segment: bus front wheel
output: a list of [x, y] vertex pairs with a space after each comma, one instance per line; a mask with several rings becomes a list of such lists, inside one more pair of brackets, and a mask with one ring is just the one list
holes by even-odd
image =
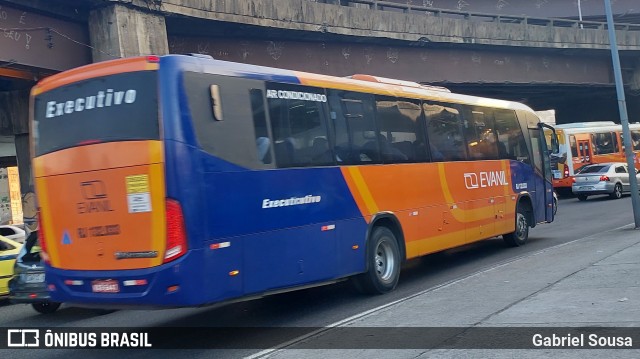
[[367, 247], [366, 259], [368, 271], [353, 278], [356, 289], [361, 292], [369, 294], [382, 294], [392, 291], [396, 286], [399, 280], [400, 265], [401, 263], [399, 246], [394, 233], [386, 227], [375, 227], [372, 233], [371, 239]]
[[518, 204], [516, 212], [516, 219], [515, 228], [514, 232], [503, 235], [504, 241], [509, 245], [515, 247], [524, 245], [527, 241], [530, 227], [527, 214], [522, 204]]

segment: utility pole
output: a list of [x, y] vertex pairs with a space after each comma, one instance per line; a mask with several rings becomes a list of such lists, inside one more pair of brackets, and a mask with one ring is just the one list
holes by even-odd
[[614, 24], [613, 19], [610, 0], [605, 0], [605, 7], [612, 58], [617, 96], [620, 117], [623, 133], [623, 139], [626, 158], [629, 170], [629, 176], [631, 191], [631, 195], [634, 219], [636, 229], [640, 229], [640, 194], [638, 191], [638, 186], [637, 179], [635, 175], [635, 156], [633, 151], [624, 91], [624, 87], [622, 79], [621, 69]]

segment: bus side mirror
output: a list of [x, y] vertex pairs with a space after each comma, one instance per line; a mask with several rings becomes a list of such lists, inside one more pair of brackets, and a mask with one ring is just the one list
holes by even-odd
[[558, 154], [559, 152], [559, 142], [555, 133], [553, 134], [555, 135], [551, 136], [551, 141], [552, 149], [551, 149], [553, 154]]

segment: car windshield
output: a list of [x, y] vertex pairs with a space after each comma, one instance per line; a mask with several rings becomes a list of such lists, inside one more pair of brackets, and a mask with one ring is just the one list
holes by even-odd
[[609, 167], [608, 165], [594, 165], [590, 166], [586, 166], [582, 168], [578, 171], [579, 174], [598, 173], [605, 173], [608, 171]]
[[32, 232], [26, 240], [24, 245], [21, 250], [18, 256], [18, 262], [40, 262], [40, 247], [38, 241], [37, 230], [36, 232]]

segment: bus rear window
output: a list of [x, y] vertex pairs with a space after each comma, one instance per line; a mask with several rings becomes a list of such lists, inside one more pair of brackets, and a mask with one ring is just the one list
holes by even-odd
[[159, 123], [157, 91], [157, 71], [140, 71], [95, 78], [70, 84], [44, 93], [35, 97], [33, 132], [36, 156], [68, 148], [95, 143], [106, 142], [138, 140], [159, 140]]

